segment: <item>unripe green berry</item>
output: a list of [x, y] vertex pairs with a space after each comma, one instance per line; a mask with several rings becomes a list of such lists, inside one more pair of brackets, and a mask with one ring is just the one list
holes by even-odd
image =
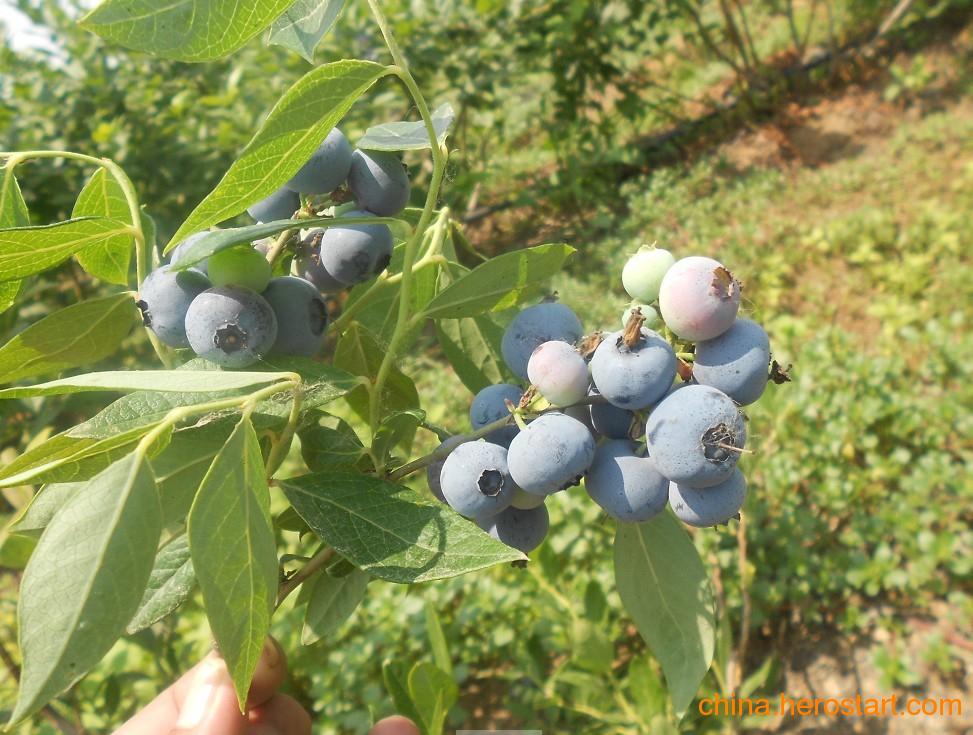
[[209, 258], [208, 266], [210, 279], [214, 287], [241, 286], [259, 294], [266, 288], [272, 276], [271, 265], [261, 253], [249, 245], [241, 245], [219, 251]]
[[675, 262], [674, 256], [667, 250], [650, 246], [642, 248], [628, 260], [623, 269], [622, 276], [623, 287], [632, 298], [647, 303], [651, 303], [657, 300], [662, 279]]

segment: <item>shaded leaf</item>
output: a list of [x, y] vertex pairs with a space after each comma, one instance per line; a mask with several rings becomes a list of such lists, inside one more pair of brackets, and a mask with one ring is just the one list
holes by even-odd
[[455, 576], [503, 562], [527, 558], [523, 554], [497, 541], [441, 504], [431, 504], [415, 491], [380, 479], [352, 473], [326, 472], [281, 481], [280, 485], [291, 504], [319, 537], [359, 568], [386, 581], [408, 583]]
[[[391, 151], [426, 149], [430, 147], [429, 137], [424, 121], [405, 121], [385, 123], [368, 128], [363, 136], [358, 142], [357, 147], [361, 149]], [[455, 120], [456, 115], [451, 104], [446, 102], [432, 112], [432, 122], [438, 143], [443, 144]]]
[[332, 634], [348, 619], [363, 600], [367, 585], [371, 578], [368, 574], [358, 569], [345, 576], [336, 577], [325, 574], [319, 574], [310, 582], [313, 587], [310, 593], [302, 633], [302, 645], [311, 645]]
[[[17, 181], [14, 175], [14, 169], [8, 165], [3, 168], [3, 177], [0, 181], [0, 228], [28, 227], [30, 223], [29, 213]], [[8, 281], [0, 269], [0, 314], [16, 303], [22, 285], [20, 281]]]
[[453, 668], [446, 639], [439, 616], [431, 601], [427, 600], [425, 604], [425, 624], [427, 635], [436, 665], [452, 678]]
[[475, 393], [490, 385], [506, 382], [520, 382], [510, 372], [503, 360], [500, 346], [504, 330], [488, 315], [457, 319], [442, 319], [435, 322], [437, 338], [445, 356], [461, 381], [471, 392]]
[[421, 718], [415, 707], [410, 694], [408, 681], [409, 669], [406, 663], [401, 661], [386, 661], [383, 665], [382, 672], [384, 681], [387, 689], [392, 698], [395, 710], [399, 714], [410, 719], [415, 723], [421, 722]]
[[238, 424], [214, 460], [197, 493], [188, 517], [188, 532], [192, 561], [202, 594], [210, 626], [233, 681], [242, 711], [245, 705], [248, 690], [268, 632], [277, 589], [278, 563], [269, 505], [269, 492], [258, 438], [249, 419], [245, 417]]
[[175, 60], [197, 62], [214, 60], [231, 54], [268, 26], [294, 0], [249, 0], [245, 2], [221, 0], [175, 0], [161, 4], [156, 0], [106, 0], [80, 20], [82, 26], [104, 38], [128, 48]]
[[77, 492], [81, 488], [85, 486], [86, 482], [69, 482], [67, 483], [55, 483], [46, 485], [41, 488], [8, 529], [11, 533], [30, 536], [39, 536], [56, 514]]
[[114, 353], [137, 322], [138, 311], [130, 295], [124, 293], [83, 301], [53, 312], [22, 331], [0, 348], [0, 382], [8, 383], [27, 376], [39, 376], [60, 372], [69, 368], [90, 365]]
[[416, 711], [419, 715], [420, 728], [425, 735], [441, 735], [449, 710], [458, 699], [458, 687], [450, 676], [433, 664], [426, 662], [421, 662], [414, 665], [408, 676], [409, 693]]
[[[111, 236], [100, 243], [88, 247], [78, 254], [78, 262], [89, 274], [108, 282], [123, 285], [127, 284], [134, 241], [132, 234]], [[81, 191], [72, 212], [72, 218], [87, 216], [101, 216], [125, 222], [130, 216], [129, 208], [123, 191], [117, 181], [103, 168], [98, 168]]]
[[503, 254], [483, 263], [442, 290], [425, 308], [425, 316], [437, 319], [475, 316], [488, 311], [498, 311], [514, 306], [528, 294], [528, 287], [538, 284], [559, 272], [568, 256], [575, 251], [572, 247], [562, 244], [547, 244]]
[[309, 469], [316, 471], [337, 467], [352, 468], [368, 453], [354, 431], [346, 422], [337, 419], [337, 426], [334, 428], [317, 424], [306, 428], [299, 432], [302, 456]]
[[357, 99], [376, 81], [388, 72], [387, 68], [373, 62], [344, 60], [315, 68], [295, 83], [279, 100], [263, 124], [217, 185], [193, 211], [173, 236], [166, 250], [189, 235], [235, 215], [274, 192], [295, 174]]
[[714, 649], [715, 629], [714, 601], [707, 573], [696, 549], [685, 529], [670, 513], [666, 512], [643, 524], [618, 524], [615, 543], [615, 574], [619, 595], [645, 641], [662, 666], [677, 717], [681, 717], [693, 699], [712, 661]]
[[344, 6], [344, 0], [296, 0], [272, 25], [268, 41], [272, 44], [281, 46], [295, 51], [309, 62], [313, 62], [313, 52], [320, 41], [333, 27]]
[[141, 453], [133, 452], [94, 477], [69, 500], [46, 528], [24, 573], [19, 601], [20, 645], [24, 660], [19, 695], [10, 722], [16, 722], [35, 712], [48, 701], [80, 678], [110, 650], [135, 612], [149, 578], [161, 530], [159, 500], [152, 474]]
[[161, 620], [179, 607], [190, 595], [195, 581], [187, 534], [182, 534], [173, 539], [157, 552], [147, 586], [137, 610], [126, 629], [127, 634], [133, 634]]

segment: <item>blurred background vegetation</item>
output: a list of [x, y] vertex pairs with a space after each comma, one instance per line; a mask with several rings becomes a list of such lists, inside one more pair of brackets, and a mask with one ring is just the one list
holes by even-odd
[[[717, 659], [700, 696], [784, 692], [794, 696], [908, 693], [964, 698], [961, 718], [876, 722], [874, 732], [960, 732], [973, 730], [973, 412], [973, 4], [967, 0], [608, 0], [384, 2], [430, 103], [451, 102], [459, 113], [445, 202], [466, 222], [470, 240], [486, 254], [562, 239], [580, 250], [553, 286], [593, 329], [616, 324], [626, 303], [618, 277], [627, 255], [644, 242], [721, 259], [745, 282], [748, 312], [767, 326], [778, 361], [793, 364], [793, 382], [772, 391], [748, 412], [755, 454], [743, 460], [751, 489], [742, 524], [693, 534], [711, 569], [722, 609]], [[318, 732], [355, 733], [392, 708], [380, 676], [383, 659], [425, 660], [441, 628], [461, 697], [449, 718], [455, 727], [541, 727], [547, 732], [667, 733], [665, 683], [618, 601], [611, 570], [612, 526], [577, 489], [551, 508], [553, 532], [527, 570], [504, 568], [408, 588], [373, 582], [362, 607], [334, 638], [301, 648], [299, 609], [286, 610], [273, 629], [290, 654], [293, 694], [316, 712]], [[113, 158], [129, 172], [165, 240], [219, 178], [273, 103], [310, 65], [293, 54], [254, 42], [227, 61], [199, 66], [170, 62], [112, 48], [74, 26], [75, 1], [20, 0], [14, 4], [52, 39], [55, 51], [26, 48], [8, 35], [0, 51], [0, 149], [64, 148]], [[60, 716], [93, 733], [107, 732], [204, 653], [210, 643], [202, 611], [191, 603], [175, 619], [120, 643], [97, 670], [55, 706]], [[32, 442], [91, 415], [103, 399], [82, 396], [65, 400], [0, 404], [0, 462], [8, 462]], [[461, 433], [470, 399], [429, 336], [404, 370], [415, 378], [431, 421]], [[19, 176], [35, 224], [66, 219], [88, 172], [65, 162], [29, 164]], [[32, 283], [20, 307], [0, 316], [2, 341], [52, 308], [103, 289], [70, 264]], [[16, 588], [26, 549], [0, 531], [0, 711], [14, 697]], [[351, 2], [315, 58], [382, 58], [382, 45], [361, 3]], [[689, 717], [683, 732], [748, 731], [852, 732], [848, 721]], [[353, 142], [370, 123], [414, 116], [399, 90], [388, 84], [357, 105], [342, 126]], [[0, 522], [11, 517], [33, 492], [19, 487], [0, 496]], [[143, 335], [133, 334], [125, 365], [149, 360]], [[419, 196], [428, 171], [418, 155], [410, 161]], [[45, 722], [17, 732], [60, 732], [63, 726]], [[431, 449], [436, 439], [420, 433], [415, 452]]]

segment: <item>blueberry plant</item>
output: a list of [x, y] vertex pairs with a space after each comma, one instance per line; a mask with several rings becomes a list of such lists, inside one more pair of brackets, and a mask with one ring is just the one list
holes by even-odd
[[[633, 300], [618, 327], [589, 333], [570, 307], [542, 295], [543, 283], [561, 268], [574, 249], [555, 243], [510, 252], [467, 269], [457, 253], [471, 248], [441, 198], [453, 112], [447, 103], [430, 110], [376, 0], [367, 0], [393, 63], [345, 60], [317, 65], [287, 90], [222, 178], [162, 247], [132, 181], [115, 162], [76, 152], [49, 150], [1, 152], [0, 307], [19, 307], [24, 283], [72, 258], [115, 292], [55, 310], [0, 346], [0, 399], [23, 401], [95, 391], [125, 394], [81, 424], [33, 445], [0, 470], [0, 486], [37, 485], [42, 489], [9, 530], [36, 542], [22, 579], [18, 616], [23, 667], [13, 724], [30, 717], [96, 665], [117, 641], [175, 614], [198, 586], [213, 637], [233, 679], [242, 706], [275, 610], [292, 594], [329, 629], [355, 609], [371, 579], [403, 584], [440, 579], [512, 562], [509, 584], [548, 531], [547, 499], [580, 484], [617, 525], [615, 564], [619, 596], [664, 670], [676, 715], [685, 712], [713, 658], [715, 617], [707, 573], [682, 522], [699, 527], [727, 524], [742, 508], [747, 486], [737, 466], [748, 433], [741, 407], [756, 400], [767, 386], [771, 359], [767, 334], [739, 313], [741, 285], [718, 261], [644, 247], [626, 264], [620, 280]], [[344, 3], [333, 0], [256, 0], [243, 6], [208, 0], [164, 6], [144, 0], [106, 0], [81, 22], [108, 40], [169, 59], [201, 63], [228, 55], [259, 33], [308, 57], [336, 20]], [[452, 437], [426, 420], [415, 385], [399, 364], [429, 326], [459, 379], [473, 392], [469, 433]], [[57, 157], [93, 171], [67, 221], [33, 226], [16, 180], [24, 162]], [[446, 674], [422, 663], [391, 691], [397, 704], [430, 732], [440, 732], [455, 686]], [[397, 81], [421, 119], [375, 124], [352, 145], [336, 124], [374, 85]], [[117, 352], [139, 322], [160, 366], [84, 374], [78, 370]], [[430, 169], [423, 207], [413, 208], [404, 152], [429, 155]], [[436, 432], [441, 446], [427, 456], [411, 457], [418, 430]], [[296, 533], [304, 554], [283, 554], [284, 535]], [[217, 228], [245, 211], [257, 224]], [[281, 489], [281, 511], [271, 514], [271, 487]], [[408, 484], [425, 471], [429, 491]], [[69, 375], [29, 386], [24, 379]], [[298, 436], [301, 459], [289, 450]]]

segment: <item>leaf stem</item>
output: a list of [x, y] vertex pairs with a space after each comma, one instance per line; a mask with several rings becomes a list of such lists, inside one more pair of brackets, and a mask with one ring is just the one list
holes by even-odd
[[289, 578], [282, 582], [279, 588], [275, 609], [279, 608], [286, 598], [306, 580], [329, 562], [335, 553], [334, 549], [326, 547], [320, 550]]
[[[383, 388], [403, 340], [409, 329], [412, 279], [413, 269], [420, 243], [429, 224], [438, 198], [446, 166], [447, 150], [439, 142], [430, 111], [425, 99], [409, 69], [408, 64], [392, 33], [378, 0], [368, 0], [369, 6], [397, 68], [393, 71], [403, 83], [415, 104], [424, 123], [428, 135], [433, 165], [433, 172], [422, 213], [416, 228], [406, 243], [403, 262], [398, 314], [393, 333], [374, 382], [369, 389], [369, 424], [374, 438], [380, 419]], [[371, 452], [376, 471], [382, 475], [384, 459]]]
[[294, 386], [292, 393], [292, 405], [287, 424], [272, 446], [266, 464], [266, 475], [269, 480], [285, 460], [290, 447], [300, 418], [300, 411], [303, 400], [303, 390], [301, 384], [297, 382]]

